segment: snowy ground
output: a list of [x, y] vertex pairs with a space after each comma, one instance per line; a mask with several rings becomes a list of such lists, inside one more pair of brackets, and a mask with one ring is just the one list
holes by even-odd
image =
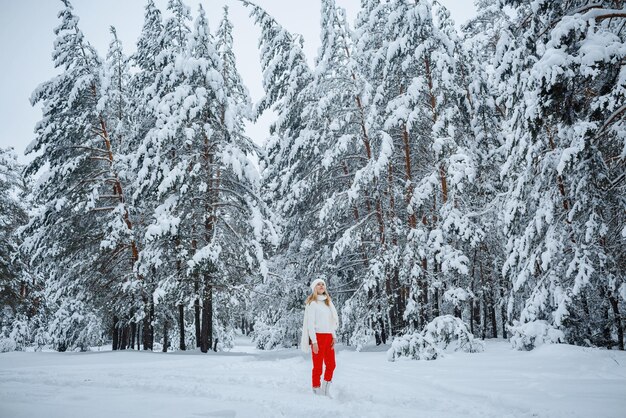
[[454, 354], [435, 361], [401, 361], [390, 364], [381, 348], [359, 353], [338, 347], [333, 399], [314, 397], [310, 390], [310, 359], [294, 349], [265, 352], [256, 351], [247, 340], [241, 339], [233, 352], [204, 355], [198, 352], [177, 353], [117, 352], [60, 353], [28, 353], [16, 352], [0, 354], [0, 418], [147, 417], [189, 418], [202, 417], [547, 417], [626, 417], [626, 353], [562, 345], [541, 347], [531, 352], [513, 352], [507, 342], [488, 340], [484, 354]]

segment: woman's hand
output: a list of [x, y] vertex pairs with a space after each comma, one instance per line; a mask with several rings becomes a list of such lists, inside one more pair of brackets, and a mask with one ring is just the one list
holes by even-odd
[[312, 350], [314, 354], [318, 354], [319, 350], [319, 347], [317, 343], [313, 343], [312, 346]]
[[334, 348], [336, 342], [336, 338], [333, 338], [331, 344], [331, 348]]

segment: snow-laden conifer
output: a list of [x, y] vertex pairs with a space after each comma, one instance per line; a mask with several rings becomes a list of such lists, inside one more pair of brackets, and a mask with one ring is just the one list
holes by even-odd
[[[299, 185], [315, 167], [310, 149], [303, 146], [299, 138], [307, 122], [302, 115], [303, 107], [313, 99], [303, 93], [313, 77], [302, 48], [302, 38], [290, 33], [262, 8], [247, 1], [243, 1], [261, 31], [259, 45], [265, 95], [255, 106], [255, 116], [268, 109], [272, 109], [278, 116], [270, 129], [270, 137], [265, 145], [265, 157], [261, 162], [263, 168], [262, 187], [263, 197], [271, 206], [277, 219], [276, 223], [282, 232], [279, 246], [271, 262], [272, 280], [257, 286], [251, 300], [257, 314], [255, 319], [259, 326], [255, 327], [254, 338], [259, 347], [270, 348], [278, 344], [289, 345], [298, 340], [293, 338], [301, 325], [299, 309], [305, 297], [303, 293], [315, 271], [308, 268], [307, 236], [313, 227], [309, 203], [310, 191], [304, 190]], [[277, 302], [268, 305], [267, 297], [277, 298]]]
[[41, 277], [30, 274], [28, 259], [20, 251], [22, 239], [19, 233], [21, 227], [28, 222], [28, 187], [22, 175], [23, 167], [17, 160], [17, 156], [12, 148], [4, 149], [0, 147], [0, 305], [2, 309], [0, 313], [0, 339], [4, 347], [0, 351], [7, 351], [25, 348], [36, 342], [37, 334], [45, 328], [45, 324], [40, 323], [43, 319], [43, 307], [35, 301], [41, 296]]
[[464, 250], [471, 258], [471, 269], [469, 275], [455, 282], [444, 294], [444, 302], [453, 306], [457, 316], [461, 316], [469, 323], [471, 331], [477, 335], [497, 337], [500, 329], [503, 336], [507, 336], [506, 300], [508, 296], [508, 283], [502, 278], [500, 270], [504, 258], [502, 229], [497, 217], [503, 188], [499, 172], [504, 157], [503, 148], [504, 138], [501, 127], [506, 111], [496, 103], [497, 95], [497, 81], [494, 76], [493, 58], [496, 53], [496, 45], [503, 32], [502, 27], [507, 24], [508, 18], [495, 0], [482, 0], [476, 3], [478, 14], [463, 25], [463, 38], [457, 49], [457, 76], [462, 88], [461, 108], [465, 110], [459, 116], [466, 146], [475, 164], [475, 179], [464, 186], [464, 206], [467, 213], [467, 219], [474, 227], [474, 233], [465, 240]]
[[138, 255], [131, 210], [125, 193], [126, 189], [117, 167], [118, 152], [110, 132], [115, 129], [109, 122], [110, 113], [100, 100], [103, 96], [101, 74], [102, 62], [95, 51], [86, 41], [78, 25], [78, 20], [69, 1], [64, 1], [64, 7], [59, 14], [61, 23], [55, 30], [56, 38], [53, 56], [55, 67], [61, 70], [60, 74], [36, 88], [31, 98], [32, 103], [43, 103], [43, 118], [36, 126], [36, 137], [26, 151], [38, 153], [27, 169], [29, 175], [38, 175], [33, 191], [35, 201], [38, 206], [30, 220], [24, 247], [30, 255], [36, 272], [45, 275], [47, 299], [52, 311], [52, 335], [56, 347], [62, 349], [78, 346], [84, 348], [97, 340], [97, 331], [86, 336], [70, 330], [98, 330], [114, 308], [104, 300], [120, 301], [124, 284], [134, 279], [133, 267]]
[[[500, 103], [509, 109], [506, 128], [506, 161], [502, 168], [508, 191], [502, 214], [508, 239], [503, 272], [511, 282], [512, 288], [508, 314], [517, 319], [512, 329], [514, 341], [529, 341], [528, 334], [550, 341], [566, 341], [579, 344], [624, 345], [622, 313], [624, 309], [624, 217], [626, 204], [624, 191], [625, 107], [626, 72], [623, 63], [626, 52], [623, 27], [626, 11], [613, 1], [586, 2], [502, 1], [513, 10], [516, 17], [508, 33], [499, 44], [499, 64], [497, 71], [502, 78]], [[521, 343], [517, 347], [532, 348], [533, 344]]]
[[447, 10], [436, 1], [418, 1], [414, 3], [392, 1], [387, 4], [388, 18], [384, 23], [380, 57], [382, 61], [371, 61], [382, 70], [382, 77], [373, 100], [383, 119], [383, 127], [397, 150], [389, 166], [393, 173], [390, 177], [390, 188], [397, 197], [394, 201], [399, 257], [394, 275], [400, 297], [396, 304], [402, 307], [399, 314], [409, 327], [421, 327], [433, 317], [442, 314], [442, 293], [455, 285], [469, 273], [470, 261], [463, 243], [480, 232], [480, 228], [466, 216], [466, 186], [473, 181], [475, 174], [474, 158], [467, 146], [461, 102], [463, 95], [458, 69], [458, 39]]
[[[272, 234], [271, 227], [265, 219], [265, 206], [259, 196], [259, 175], [249, 156], [257, 150], [243, 133], [243, 121], [249, 111], [249, 100], [232, 63], [228, 22], [223, 22], [223, 53], [229, 65], [225, 68], [210, 31], [204, 10], [200, 6], [199, 13], [184, 49], [168, 58], [167, 78], [170, 88], [155, 105], [157, 121], [146, 137], [147, 145], [155, 152], [146, 158], [159, 172], [159, 180], [149, 186], [156, 192], [159, 203], [155, 208], [153, 219], [146, 232], [147, 243], [142, 258], [142, 268], [160, 270], [155, 294], [163, 298], [181, 286], [188, 303], [192, 303], [196, 293], [202, 304], [201, 350], [206, 352], [214, 343], [213, 325], [214, 294], [220, 292], [231, 294], [249, 276], [267, 277], [263, 245]], [[177, 281], [190, 282], [182, 276], [198, 281], [196, 290]], [[165, 263], [166, 257], [173, 259], [174, 263]]]

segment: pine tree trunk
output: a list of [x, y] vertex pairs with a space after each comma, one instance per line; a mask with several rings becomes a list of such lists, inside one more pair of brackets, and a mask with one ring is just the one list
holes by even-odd
[[127, 348], [128, 344], [128, 340], [129, 338], [128, 333], [129, 329], [128, 325], [125, 325], [121, 327], [120, 350], [124, 350]]
[[[200, 300], [197, 296], [194, 302], [194, 317], [195, 323], [196, 343], [196, 347], [201, 347], [201, 317]], [[194, 283], [195, 294], [198, 295], [199, 291], [199, 286], [198, 279], [196, 276]]]
[[469, 316], [470, 332], [475, 336], [474, 321], [474, 315], [475, 285], [475, 270], [477, 254], [477, 249], [474, 250], [473, 259], [471, 264], [471, 268], [470, 279], [471, 279], [470, 286], [471, 291], [474, 296], [470, 299], [469, 304], [469, 311], [470, 315]]
[[591, 314], [588, 303], [586, 295], [581, 293], [580, 298], [583, 308], [584, 317], [582, 321], [581, 321], [584, 325], [584, 338], [590, 340], [593, 338], [593, 333], [590, 324]]
[[149, 341], [150, 345], [150, 349], [153, 350], [154, 346], [154, 336], [155, 338], [154, 328], [155, 308], [154, 303], [150, 302], [150, 337]]
[[396, 320], [396, 307], [395, 305], [396, 295], [393, 289], [392, 283], [392, 279], [387, 271], [385, 277], [385, 291], [387, 296], [387, 300], [389, 308], [389, 315], [391, 319], [392, 327]]
[[604, 320], [603, 333], [604, 346], [608, 349], [613, 349], [614, 343], [611, 333], [611, 317], [610, 313], [609, 308], [610, 303], [603, 303], [602, 314]]
[[133, 320], [130, 325], [130, 345], [131, 349], [135, 350], [135, 342], [137, 330], [137, 325]]
[[474, 326], [474, 320], [473, 322], [474, 314], [474, 299], [471, 299], [469, 302], [469, 311], [470, 315], [469, 318], [470, 332], [474, 335], [475, 335]]
[[608, 297], [614, 314], [615, 325], [617, 329], [618, 341], [618, 348], [623, 351], [624, 349], [624, 331], [622, 325], [621, 318], [618, 301], [616, 297], [612, 294]]
[[497, 326], [496, 313], [493, 295], [491, 291], [490, 292], [490, 298], [489, 313], [491, 321], [492, 338], [496, 338], [498, 337], [497, 332]]
[[488, 315], [487, 314], [487, 306], [486, 293], [487, 292], [483, 291], [482, 301], [482, 324], [481, 337], [483, 340], [486, 339], [487, 319]]
[[[409, 182], [409, 186], [406, 192], [406, 202], [408, 207], [412, 199], [414, 187], [412, 181], [412, 173], [409, 137], [408, 131], [406, 130], [406, 126], [407, 125], [403, 124], [403, 133], [402, 135], [404, 144], [405, 160], [405, 180]], [[412, 229], [416, 228], [417, 222], [417, 218], [415, 213], [412, 210], [408, 217], [408, 226]]]
[[379, 317], [378, 322], [379, 320], [380, 332], [380, 337], [382, 344], [386, 344], [387, 339], [387, 335], [386, 328], [385, 324], [382, 318]]
[[[503, 338], [506, 339], [508, 338], [507, 328], [506, 328], [508, 320], [505, 304], [503, 302], [501, 305], [501, 314], [502, 328]], [[500, 288], [500, 295], [502, 302], [503, 300], [504, 302], [505, 298], [504, 288]]]
[[151, 300], [149, 303], [146, 298], [144, 300], [146, 313], [143, 319], [143, 350], [153, 350], [153, 342], [154, 336], [153, 325], [154, 309], [154, 305]]
[[473, 322], [478, 326], [480, 326], [481, 322], [481, 312], [480, 299], [476, 299], [478, 300], [473, 304], [473, 317], [472, 322]]
[[162, 352], [167, 352], [167, 349], [169, 345], [168, 332], [168, 324], [167, 320], [164, 320], [163, 325], [163, 343]]
[[203, 304], [202, 315], [201, 338], [201, 345], [200, 343], [201, 352], [206, 353], [212, 346], [212, 335], [213, 331], [212, 326], [212, 286], [209, 284], [207, 284], [204, 297]]
[[483, 271], [482, 254], [482, 250], [479, 254], [479, 259], [481, 260], [479, 263], [479, 269], [481, 289], [481, 299], [482, 303], [481, 322], [481, 336], [483, 340], [486, 338], [486, 334], [488, 311], [488, 303], [487, 299], [488, 297], [485, 282], [485, 272]]
[[392, 320], [392, 327], [391, 331], [390, 336], [396, 335], [402, 329], [406, 326], [403, 316], [406, 308], [406, 302], [404, 289], [400, 282], [399, 277], [399, 268], [394, 267], [393, 272], [393, 278], [392, 283], [395, 300], [393, 309], [395, 317], [395, 320]]
[[427, 308], [428, 302], [428, 283], [426, 278], [426, 274], [428, 266], [426, 258], [422, 258], [422, 267], [424, 275], [419, 281], [419, 295], [418, 299], [419, 303], [419, 313], [420, 327], [424, 327], [428, 322]]
[[184, 312], [184, 308], [183, 304], [179, 304], [178, 309], [179, 307], [179, 332], [180, 336], [179, 347], [181, 351], [185, 351], [186, 350], [185, 341], [185, 331]]
[[382, 344], [382, 343], [379, 331], [375, 329], [374, 333], [375, 341], [376, 346], [378, 346]]
[[[432, 303], [433, 317], [437, 317], [440, 315], [439, 302], [439, 291], [437, 287], [433, 287]], [[435, 277], [437, 277], [438, 271], [439, 271], [437, 262], [435, 261], [433, 264], [433, 272]], [[436, 260], [436, 255], [435, 258]]]
[[113, 317], [112, 338], [112, 350], [118, 350], [118, 343], [119, 345], [118, 338], [118, 326], [119, 318], [116, 316]]

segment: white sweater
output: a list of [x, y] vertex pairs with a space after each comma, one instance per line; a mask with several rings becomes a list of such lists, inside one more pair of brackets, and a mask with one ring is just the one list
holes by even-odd
[[312, 343], [316, 343], [316, 333], [331, 333], [335, 339], [335, 333], [337, 326], [337, 316], [336, 311], [333, 312], [335, 306], [327, 306], [325, 302], [326, 296], [322, 295], [317, 297], [317, 300], [310, 303], [307, 307], [308, 312], [305, 313], [308, 336], [311, 339]]

